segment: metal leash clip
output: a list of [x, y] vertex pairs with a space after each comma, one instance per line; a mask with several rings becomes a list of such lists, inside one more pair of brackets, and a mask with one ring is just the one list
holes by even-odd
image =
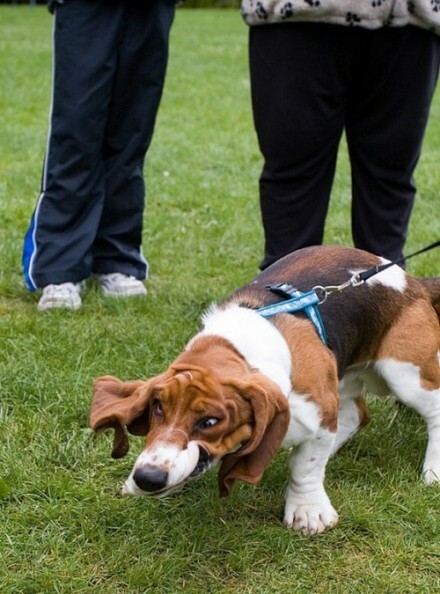
[[320, 286], [314, 286], [313, 289], [317, 295], [319, 299], [319, 304], [324, 303], [329, 295], [332, 294], [338, 293], [349, 287], [356, 287], [364, 283], [365, 281], [361, 279], [359, 274], [355, 274], [347, 281], [338, 286], [332, 285], [326, 287]]

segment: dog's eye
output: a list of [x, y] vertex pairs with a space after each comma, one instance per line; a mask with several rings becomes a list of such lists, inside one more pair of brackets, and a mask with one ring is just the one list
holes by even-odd
[[153, 410], [153, 414], [157, 416], [163, 416], [163, 411], [161, 403], [158, 399], [154, 399], [152, 404]]
[[198, 429], [206, 429], [211, 427], [215, 425], [219, 422], [219, 419], [213, 417], [204, 419], [197, 424]]

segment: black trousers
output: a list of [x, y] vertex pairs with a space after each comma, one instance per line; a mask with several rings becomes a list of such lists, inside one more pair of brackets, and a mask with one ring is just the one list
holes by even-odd
[[352, 232], [354, 245], [390, 259], [401, 257], [415, 194], [413, 175], [419, 156], [440, 65], [440, 39], [430, 32], [413, 27], [386, 28], [375, 31], [322, 24], [297, 23], [256, 26], [250, 29], [250, 65], [252, 100], [255, 126], [264, 163], [260, 181], [260, 199], [265, 238], [265, 254], [261, 269], [289, 252], [303, 247], [322, 243], [324, 227], [335, 170], [339, 142], [345, 129], [351, 165], [352, 183]]
[[42, 180], [42, 191], [25, 239], [23, 258], [25, 279], [30, 289], [53, 283], [77, 282], [95, 273], [121, 272], [142, 279], [147, 275], [147, 264], [141, 250], [144, 191], [143, 166], [146, 153], [151, 141], [157, 112], [163, 89], [168, 56], [168, 37], [174, 14], [174, 0], [150, 0], [144, 3], [133, 0], [66, 0], [55, 8], [53, 38], [53, 91], [48, 140]]

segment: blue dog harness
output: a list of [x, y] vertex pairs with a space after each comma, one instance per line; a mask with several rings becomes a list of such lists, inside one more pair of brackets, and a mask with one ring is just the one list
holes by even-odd
[[255, 311], [264, 317], [267, 318], [280, 313], [294, 313], [299, 311], [303, 311], [314, 325], [316, 330], [322, 341], [326, 346], [327, 340], [324, 324], [318, 306], [322, 301], [315, 290], [303, 293], [294, 288], [288, 283], [280, 283], [266, 286], [270, 291], [284, 297], [285, 301], [260, 308]]

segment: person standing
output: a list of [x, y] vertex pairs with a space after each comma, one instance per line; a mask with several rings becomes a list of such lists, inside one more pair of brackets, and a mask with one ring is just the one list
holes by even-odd
[[351, 166], [352, 188], [352, 235], [355, 246], [391, 260], [401, 258], [415, 196], [413, 175], [420, 153], [430, 107], [438, 76], [440, 59], [440, 4], [438, 0], [370, 0], [242, 0], [242, 17], [250, 27], [249, 50], [252, 104], [255, 128], [264, 163], [260, 179], [260, 200], [265, 239], [264, 259], [259, 266], [263, 269], [288, 252], [322, 242], [340, 137], [345, 132]]
[[126, 297], [147, 294], [143, 282], [148, 272], [148, 266], [141, 249], [144, 202], [144, 160], [152, 138], [157, 113], [163, 90], [168, 57], [169, 35], [175, 11], [175, 0], [50, 0], [49, 8], [53, 14], [53, 78], [48, 140], [43, 170], [41, 192], [24, 241], [23, 254], [24, 277], [29, 290], [43, 289], [37, 308], [42, 311], [54, 308], [78, 309], [81, 305], [81, 292], [85, 280], [93, 275], [107, 296]]

